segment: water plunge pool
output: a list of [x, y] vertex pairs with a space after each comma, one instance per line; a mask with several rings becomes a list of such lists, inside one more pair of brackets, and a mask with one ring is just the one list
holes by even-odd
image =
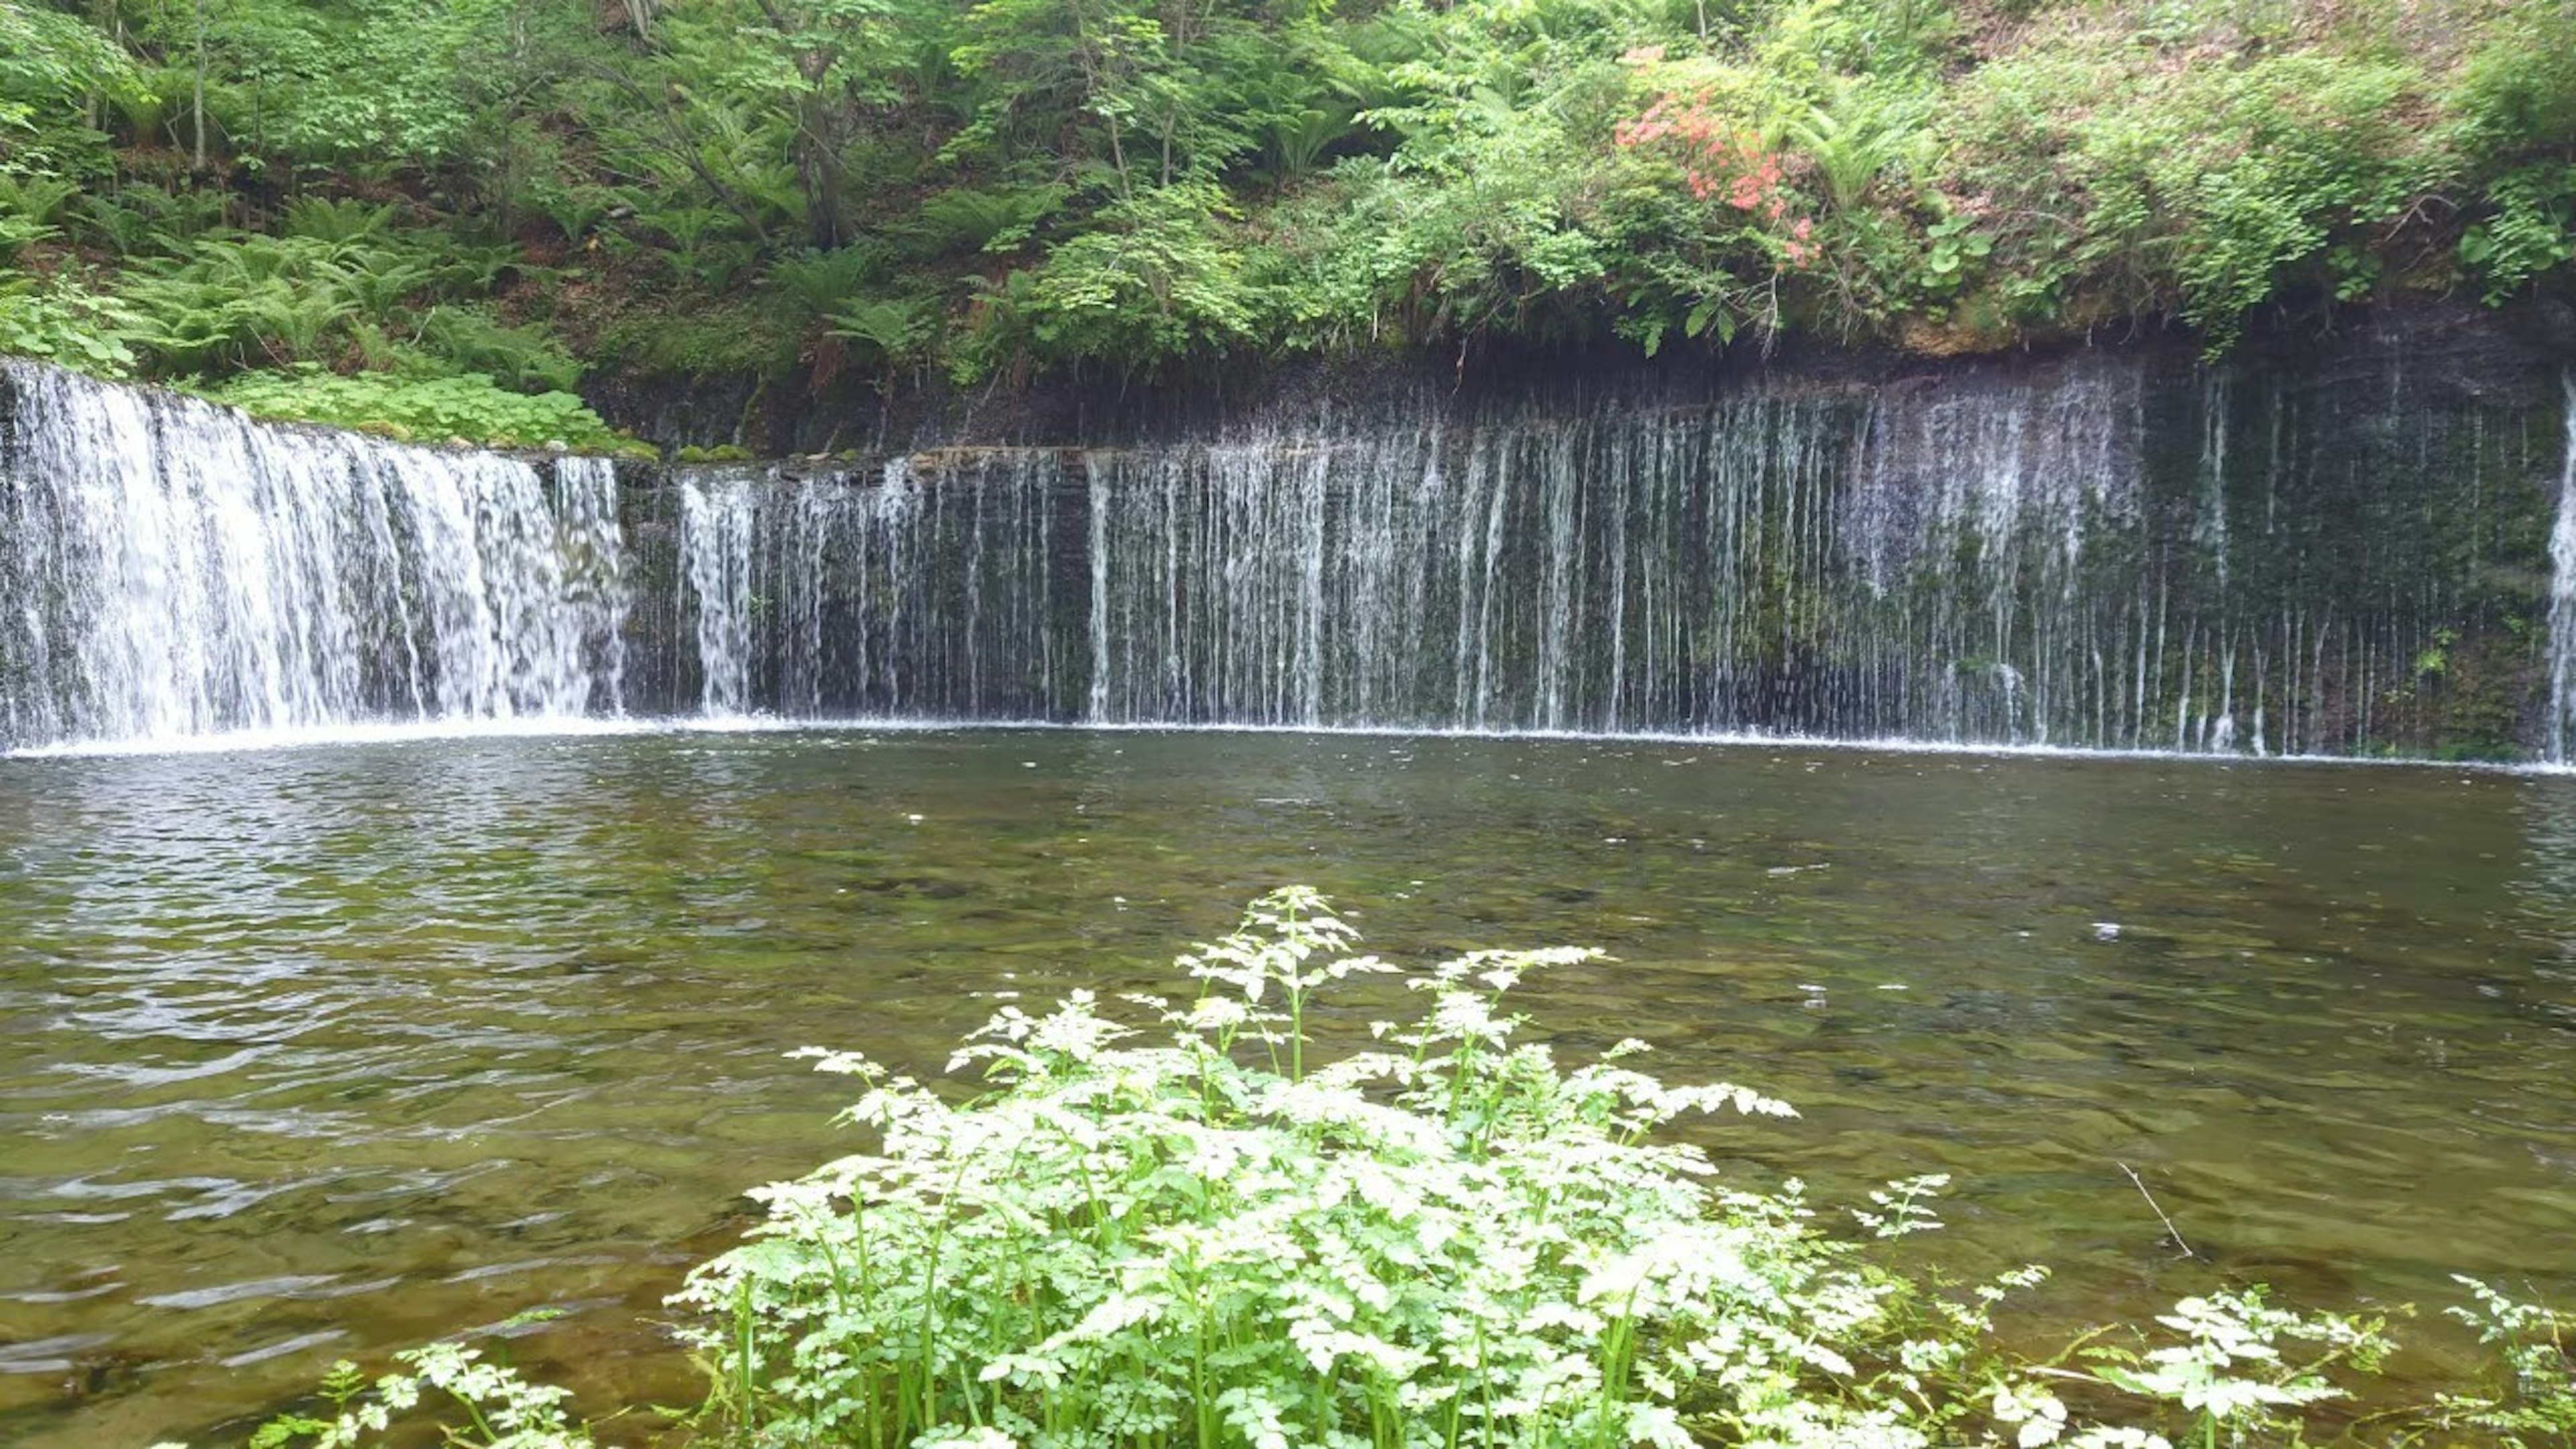
[[[1592, 943], [1619, 958], [1533, 982], [1527, 1007], [1570, 1054], [1643, 1036], [1674, 1079], [1726, 1076], [1788, 1097], [1804, 1121], [1711, 1129], [1729, 1168], [1766, 1182], [1796, 1172], [1837, 1203], [1887, 1176], [1957, 1174], [1940, 1251], [1969, 1270], [2039, 1259], [2061, 1272], [2042, 1298], [2069, 1324], [2146, 1311], [2221, 1277], [2267, 1280], [2310, 1306], [2444, 1300], [2454, 1270], [2565, 1293], [2576, 1270], [2576, 778], [2456, 770], [1895, 752], [1678, 742], [1224, 733], [838, 730], [384, 739], [324, 748], [0, 760], [0, 1442], [65, 1449], [192, 1436], [300, 1393], [321, 1367], [556, 1306], [514, 1352], [606, 1404], [694, 1392], [656, 1327], [660, 1295], [747, 1222], [739, 1191], [850, 1146], [825, 1123], [851, 1088], [781, 1057], [805, 1043], [856, 1046], [927, 1073], [1004, 992], [1172, 987], [1168, 958], [1264, 888], [1302, 880], [1339, 899], [1385, 955], [1416, 963], [1468, 946]], [[2120, 1164], [2135, 1168], [2202, 1258], [2180, 1258]]]

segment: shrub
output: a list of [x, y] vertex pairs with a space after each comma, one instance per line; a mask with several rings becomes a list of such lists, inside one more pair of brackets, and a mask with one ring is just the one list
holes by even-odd
[[2420, 75], [2409, 65], [2304, 49], [2237, 62], [2190, 50], [2173, 53], [2095, 35], [2036, 47], [1982, 69], [1959, 88], [1954, 126], [1960, 136], [1945, 182], [1981, 216], [2011, 300], [2020, 314], [2047, 317], [2078, 293], [2107, 299], [2114, 310], [2175, 309], [2219, 350], [2235, 339], [2246, 315], [2304, 268], [2322, 267], [2338, 239], [2363, 250], [2381, 244], [2415, 202], [2447, 181], [2456, 160], [2407, 120], [2425, 103]]
[[[1781, 1205], [1712, 1195], [1698, 1154], [1639, 1140], [1674, 1115], [1715, 1108], [1787, 1116], [1783, 1105], [1729, 1085], [1672, 1091], [1611, 1064], [1559, 1074], [1542, 1046], [1515, 1047], [1494, 1003], [1523, 971], [1581, 958], [1586, 952], [1490, 953], [1458, 960], [1426, 978], [1434, 1009], [1387, 1050], [1307, 1070], [1305, 1012], [1323, 986], [1387, 968], [1370, 958], [1322, 959], [1351, 935], [1310, 896], [1288, 892], [1257, 904], [1246, 929], [1188, 961], [1205, 992], [1192, 1004], [1159, 1009], [1170, 1044], [1137, 1046], [1082, 993], [1041, 1019], [1006, 1007], [958, 1057], [984, 1064], [999, 1093], [963, 1110], [846, 1052], [823, 1060], [872, 1082], [851, 1117], [884, 1133], [884, 1149], [765, 1192], [773, 1216], [761, 1240], [703, 1269], [680, 1298], [726, 1323], [697, 1342], [726, 1361], [731, 1410], [768, 1440], [902, 1445], [939, 1430], [998, 1429], [1018, 1440], [1054, 1443], [1688, 1443], [1673, 1406], [1671, 1342], [1723, 1297], [1768, 1300], [1830, 1272]], [[1802, 1337], [1759, 1308], [1729, 1316], [1793, 1360]], [[1853, 1280], [1843, 1302], [1865, 1315], [1877, 1296]]]
[[1194, 182], [1156, 188], [1101, 210], [1109, 226], [1058, 244], [1021, 298], [1005, 300], [988, 291], [982, 299], [987, 320], [1007, 337], [1021, 331], [1041, 355], [1056, 359], [1099, 359], [1147, 372], [1194, 355], [1218, 354], [1250, 337], [1253, 303], [1242, 282], [1242, 256], [1217, 223], [1229, 210], [1218, 187]]
[[[847, 1116], [877, 1134], [873, 1148], [758, 1192], [768, 1216], [751, 1241], [694, 1272], [678, 1296], [715, 1391], [690, 1428], [709, 1441], [741, 1445], [1089, 1449], [1498, 1446], [1927, 1446], [1933, 1443], [2131, 1449], [2306, 1442], [2310, 1412], [2392, 1347], [2375, 1320], [2287, 1312], [2251, 1288], [2188, 1297], [2142, 1330], [2097, 1330], [2047, 1365], [2015, 1359], [1990, 1338], [1997, 1304], [2045, 1276], [2033, 1268], [1948, 1296], [1869, 1262], [1864, 1245], [1822, 1233], [1794, 1181], [1772, 1195], [1720, 1187], [1704, 1153], [1654, 1136], [1685, 1113], [1790, 1117], [1787, 1106], [1735, 1084], [1669, 1087], [1627, 1066], [1634, 1042], [1569, 1070], [1500, 1006], [1525, 974], [1589, 960], [1588, 950], [1477, 951], [1405, 980], [1429, 1002], [1409, 1027], [1375, 1026], [1374, 1046], [1323, 1065], [1309, 1059], [1320, 996], [1357, 978], [1393, 975], [1311, 891], [1285, 890], [1256, 902], [1239, 931], [1180, 960], [1198, 990], [1186, 1003], [1131, 996], [1159, 1025], [1154, 1037], [1114, 1022], [1087, 991], [1036, 1017], [1006, 1005], [950, 1062], [981, 1067], [993, 1090], [963, 1104], [850, 1052], [810, 1053], [868, 1086]], [[325, 1386], [330, 1418], [286, 1416], [261, 1433], [258, 1449], [366, 1443], [415, 1407], [441, 1410], [452, 1442], [481, 1449], [585, 1449], [561, 1396], [448, 1344], [415, 1352], [370, 1391], [346, 1366]], [[2362, 1420], [2373, 1443], [2482, 1431], [2516, 1444], [2576, 1437], [2576, 1376], [2562, 1350], [2571, 1319], [2463, 1279], [2476, 1301], [2455, 1313], [2500, 1350], [2496, 1373], [2430, 1406]], [[1854, 1218], [1881, 1240], [1932, 1228], [1934, 1177], [1892, 1184]]]
[[486, 373], [511, 390], [530, 393], [571, 392], [581, 379], [582, 365], [539, 327], [510, 327], [499, 322], [486, 308], [470, 305], [441, 305], [430, 310], [419, 318], [417, 346], [460, 374]]

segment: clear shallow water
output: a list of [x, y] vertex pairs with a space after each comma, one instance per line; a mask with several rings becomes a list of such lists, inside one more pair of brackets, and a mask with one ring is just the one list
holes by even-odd
[[[2449, 1270], [2576, 1287], [2576, 779], [2441, 770], [1874, 752], [1666, 742], [1158, 733], [830, 731], [381, 740], [324, 749], [0, 760], [0, 1443], [103, 1447], [196, 1433], [294, 1394], [333, 1356], [366, 1356], [543, 1305], [571, 1309], [516, 1350], [598, 1397], [684, 1398], [692, 1387], [655, 1328], [659, 1294], [744, 1222], [738, 1190], [834, 1151], [824, 1119], [846, 1088], [779, 1055], [820, 1041], [933, 1068], [999, 990], [1159, 983], [1177, 946], [1223, 928], [1245, 896], [1293, 880], [1336, 894], [1389, 955], [1498, 944], [1597, 943], [1621, 958], [1537, 983], [1530, 1006], [1573, 1047], [1646, 1036], [1675, 1076], [1726, 1074], [1790, 1096], [1806, 1121], [1713, 1132], [1711, 1144], [1750, 1176], [1800, 1172], [1833, 1193], [1920, 1170], [1961, 1174], [1948, 1251], [1971, 1267], [2035, 1257], [2059, 1265], [2058, 1318], [2130, 1312], [2223, 1275], [2268, 1279], [2315, 1303], [2438, 1298]], [[2136, 1167], [2207, 1263], [2179, 1261], [2117, 1163]]]

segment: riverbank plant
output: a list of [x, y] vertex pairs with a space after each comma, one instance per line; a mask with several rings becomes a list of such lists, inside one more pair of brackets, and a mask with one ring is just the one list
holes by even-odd
[[[2576, 1370], [2565, 1353], [2571, 1319], [2471, 1281], [2458, 1316], [2497, 1350], [2491, 1376], [2421, 1407], [2354, 1421], [2335, 1408], [2392, 1348], [2381, 1320], [2285, 1310], [2254, 1288], [2214, 1288], [2133, 1329], [2103, 1329], [2045, 1360], [2009, 1352], [1994, 1332], [1999, 1311], [2046, 1276], [2035, 1267], [1962, 1288], [1893, 1270], [1881, 1245], [1937, 1226], [1934, 1177], [1889, 1184], [1839, 1232], [1794, 1181], [1766, 1194], [1725, 1183], [1703, 1150], [1671, 1139], [1677, 1122], [1711, 1117], [1726, 1134], [1782, 1131], [1789, 1107], [1743, 1084], [1668, 1085], [1638, 1069], [1635, 1042], [1570, 1065], [1506, 1006], [1525, 976], [1594, 960], [1586, 950], [1479, 951], [1415, 973], [1354, 952], [1355, 933], [1312, 893], [1293, 889], [1257, 901], [1239, 931], [1180, 958], [1188, 989], [1174, 999], [1073, 994], [1039, 1015], [1006, 1004], [949, 1063], [976, 1086], [936, 1089], [850, 1051], [813, 1054], [864, 1088], [846, 1118], [868, 1134], [864, 1150], [757, 1193], [767, 1217], [747, 1243], [696, 1270], [672, 1300], [713, 1390], [674, 1433], [720, 1445], [1403, 1449], [1994, 1444], [2133, 1449], [2325, 1442], [2549, 1444], [2576, 1439]], [[408, 1413], [437, 1412], [455, 1443], [492, 1449], [566, 1449], [591, 1442], [556, 1390], [533, 1385], [466, 1348], [446, 1344], [404, 1355], [405, 1369], [366, 1388], [346, 1369], [317, 1411], [264, 1429], [257, 1449], [370, 1443]], [[1357, 1050], [1324, 1056], [1317, 1021], [1352, 1022], [1351, 997], [1412, 999]]]

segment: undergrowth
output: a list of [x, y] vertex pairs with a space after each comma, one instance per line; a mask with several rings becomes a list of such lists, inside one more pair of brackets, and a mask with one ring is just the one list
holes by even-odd
[[[1785, 1120], [1788, 1106], [1734, 1083], [1670, 1086], [1635, 1068], [1635, 1042], [1566, 1066], [1504, 1004], [1525, 975], [1587, 960], [1586, 950], [1480, 951], [1414, 974], [1352, 951], [1356, 935], [1312, 892], [1288, 889], [1255, 902], [1238, 932], [1181, 958], [1190, 995], [1124, 998], [1128, 1022], [1082, 991], [1040, 1016], [1005, 1006], [951, 1061], [986, 1084], [964, 1101], [847, 1051], [813, 1054], [865, 1086], [847, 1119], [869, 1130], [870, 1148], [758, 1193], [768, 1217], [749, 1242], [696, 1270], [672, 1300], [713, 1389], [677, 1432], [713, 1444], [753, 1446], [1250, 1446], [1254, 1449], [1596, 1449], [1600, 1446], [2062, 1444], [2130, 1449], [2313, 1442], [2567, 1444], [2576, 1433], [2568, 1317], [2475, 1283], [2457, 1314], [2496, 1350], [2490, 1374], [2417, 1409], [2350, 1423], [2327, 1414], [2393, 1347], [2380, 1319], [2286, 1310], [2252, 1288], [2195, 1295], [2147, 1324], [2099, 1330], [2048, 1362], [2010, 1353], [1992, 1333], [1999, 1306], [2045, 1279], [2035, 1266], [1962, 1292], [1890, 1269], [1874, 1245], [1935, 1226], [1936, 1177], [1891, 1184], [1838, 1233], [1793, 1183], [1768, 1194], [1724, 1185], [1707, 1155], [1662, 1131], [1683, 1116]], [[344, 1367], [315, 1414], [274, 1420], [260, 1447], [373, 1443], [406, 1416], [432, 1412], [459, 1445], [559, 1449], [591, 1443], [563, 1398], [451, 1343], [415, 1351], [373, 1387]], [[1318, 1063], [1309, 1024], [1321, 997], [1373, 976], [1400, 977], [1425, 1003], [1409, 1022], [1378, 1024], [1372, 1049]]]
[[[1787, 333], [1952, 355], [2181, 324], [2214, 352], [2252, 326], [2384, 297], [2563, 305], [2576, 282], [2576, 9], [2562, 0], [1220, 0], [723, 0], [401, 5], [385, 0], [0, 0], [0, 289], [77, 274], [133, 317], [43, 303], [0, 332], [38, 334], [49, 355], [162, 380], [317, 361], [339, 372], [385, 371], [385, 352], [509, 381], [496, 351], [557, 375], [574, 358], [628, 376], [893, 385], [1026, 379], [1044, 372], [1182, 377], [1219, 358], [1352, 357], [1394, 347], [1462, 357], [1488, 344], [1766, 347]], [[431, 322], [439, 309], [483, 309], [471, 324]]]
[[625, 452], [639, 446], [604, 423], [578, 396], [562, 391], [523, 393], [500, 386], [487, 374], [405, 379], [376, 374], [336, 375], [310, 367], [239, 374], [222, 384], [201, 389], [205, 396], [266, 417], [349, 427], [404, 440], [442, 443], [457, 438], [471, 443], [533, 448], [558, 444], [583, 452]]

